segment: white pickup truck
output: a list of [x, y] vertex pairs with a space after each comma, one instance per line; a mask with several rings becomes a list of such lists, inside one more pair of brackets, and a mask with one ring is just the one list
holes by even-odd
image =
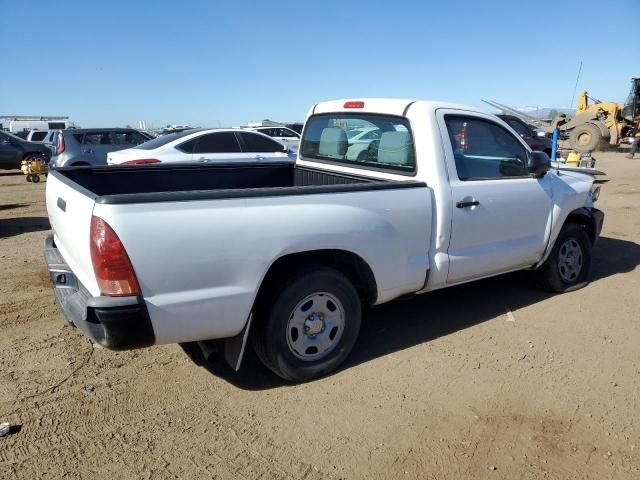
[[[50, 172], [45, 196], [53, 233], [45, 242], [45, 255], [57, 299], [67, 321], [103, 346], [114, 349], [129, 349], [167, 343], [218, 340], [228, 361], [238, 369], [247, 340], [267, 367], [285, 379], [301, 382], [329, 373], [347, 357], [357, 340], [363, 305], [378, 305], [406, 295], [417, 294], [517, 270], [532, 270], [543, 287], [559, 293], [584, 286], [588, 282], [592, 246], [600, 234], [604, 213], [592, 207], [598, 190], [591, 175], [553, 169], [546, 154], [533, 151], [499, 118], [460, 105], [393, 99], [367, 99], [323, 102], [311, 107], [305, 125], [296, 164], [244, 165], [233, 164], [161, 165], [64, 168]], [[356, 159], [347, 157], [350, 129], [379, 128], [379, 135]]]

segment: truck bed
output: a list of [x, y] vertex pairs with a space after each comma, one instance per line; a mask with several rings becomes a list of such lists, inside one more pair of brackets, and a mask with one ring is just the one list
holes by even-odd
[[288, 163], [261, 165], [260, 164], [195, 164], [177, 165], [173, 164], [114, 167], [74, 167], [57, 169], [55, 174], [60, 180], [72, 186], [101, 204], [119, 204], [251, 197], [344, 192], [420, 186], [425, 184], [414, 181], [389, 181], [361, 176], [348, 175], [292, 165]]

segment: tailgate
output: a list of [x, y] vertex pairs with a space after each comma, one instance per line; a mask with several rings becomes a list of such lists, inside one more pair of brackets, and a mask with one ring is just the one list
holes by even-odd
[[53, 171], [48, 175], [46, 190], [46, 201], [49, 220], [54, 233], [54, 239], [56, 247], [77, 278], [92, 295], [99, 297], [100, 293], [94, 273], [90, 253], [90, 224], [96, 196], [91, 192], [87, 190], [63, 176], [60, 172]]

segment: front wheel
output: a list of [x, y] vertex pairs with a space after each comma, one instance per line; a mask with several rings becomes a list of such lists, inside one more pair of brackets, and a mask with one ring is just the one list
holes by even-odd
[[331, 269], [322, 269], [299, 275], [284, 288], [261, 318], [259, 314], [252, 336], [253, 347], [262, 363], [279, 376], [289, 381], [307, 381], [328, 374], [344, 361], [354, 346], [359, 332], [361, 321], [361, 305], [359, 296], [349, 279], [339, 272]]
[[573, 223], [568, 223], [562, 229], [554, 245], [549, 257], [537, 272], [539, 286], [546, 290], [557, 293], [572, 291], [587, 286], [591, 268], [591, 242], [583, 226]]
[[596, 149], [600, 144], [602, 140], [602, 134], [599, 128], [595, 125], [591, 123], [586, 123], [576, 127], [571, 131], [569, 139], [570, 146], [576, 151], [580, 153], [587, 153]]

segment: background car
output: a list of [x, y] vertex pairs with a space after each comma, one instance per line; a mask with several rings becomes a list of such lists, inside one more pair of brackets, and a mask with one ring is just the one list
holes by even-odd
[[51, 161], [51, 167], [98, 165], [106, 165], [108, 153], [133, 147], [149, 140], [149, 135], [143, 134], [134, 129], [122, 128], [99, 128], [95, 129], [82, 129], [64, 130], [57, 132], [54, 141], [55, 153]]
[[33, 130], [28, 133], [27, 139], [28, 141], [36, 143], [40, 143], [46, 145], [50, 151], [50, 159], [55, 153], [55, 140], [58, 130]]
[[258, 132], [273, 138], [279, 142], [289, 146], [293, 149], [297, 150], [300, 142], [300, 134], [289, 128], [283, 127], [252, 127], [246, 129], [248, 130]]
[[21, 162], [23, 159], [28, 160], [40, 160], [47, 161], [51, 155], [51, 150], [45, 145], [41, 143], [29, 142], [8, 132], [0, 131], [0, 168], [5, 169], [17, 169], [21, 167]]
[[364, 155], [366, 155], [369, 148], [373, 142], [379, 142], [381, 136], [383, 132], [377, 127], [366, 127], [362, 128], [358, 128], [347, 130], [346, 132], [348, 140], [348, 149], [346, 154], [346, 158], [352, 160], [356, 160]]
[[133, 148], [109, 153], [107, 163], [111, 165], [118, 164], [143, 164], [171, 162], [249, 162], [253, 161], [262, 162], [291, 162], [295, 161], [295, 155], [289, 147], [261, 133], [236, 129], [196, 129], [164, 135]]
[[537, 134], [539, 132], [519, 118], [515, 116], [503, 114], [498, 114], [497, 116], [504, 121], [519, 134], [532, 150], [537, 151], [543, 151], [551, 157], [552, 147], [552, 140], [546, 136]]

